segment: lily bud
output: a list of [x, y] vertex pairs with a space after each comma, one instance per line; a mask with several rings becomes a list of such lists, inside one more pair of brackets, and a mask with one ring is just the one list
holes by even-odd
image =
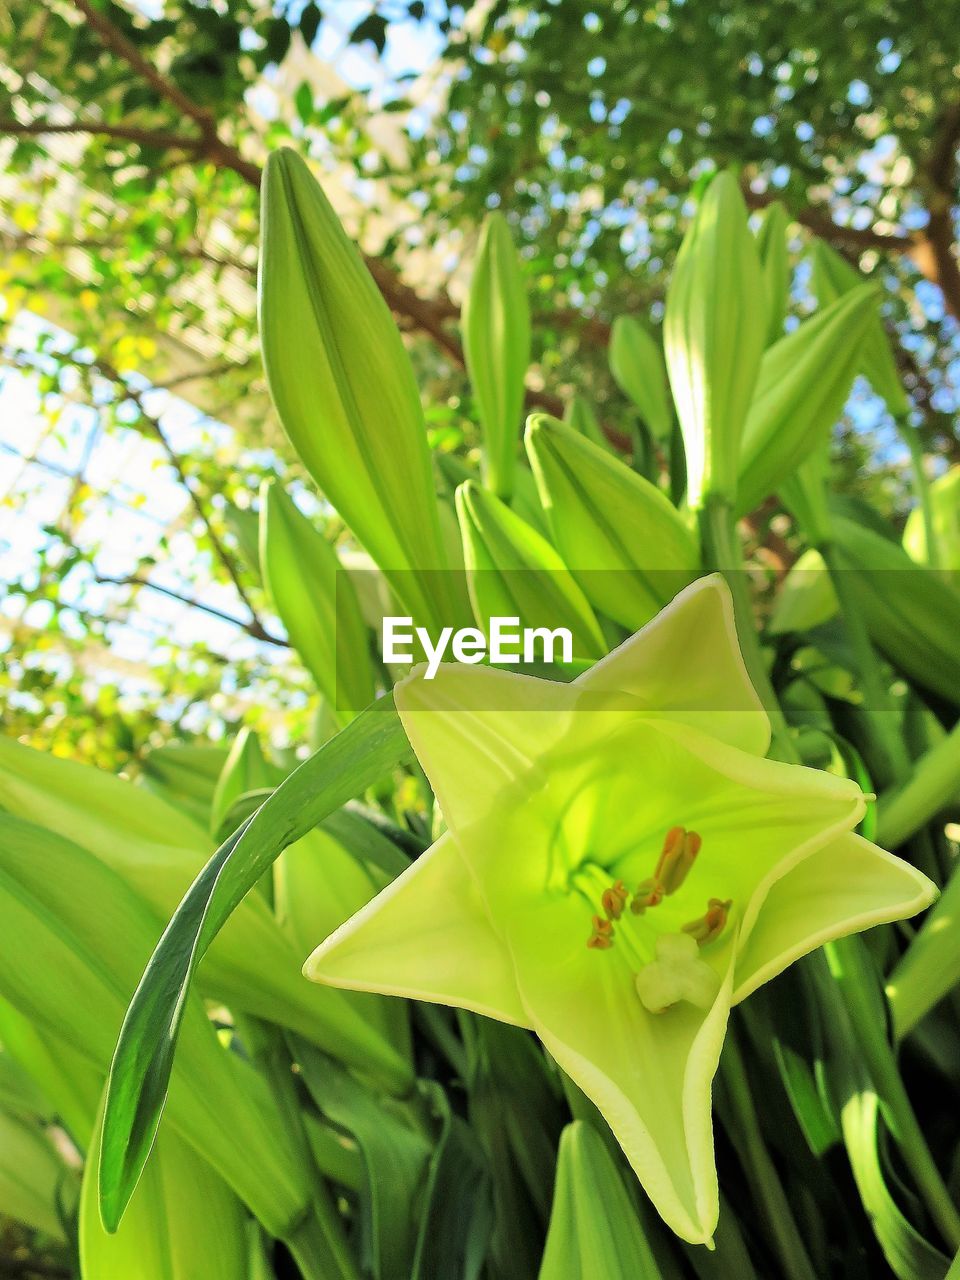
[[767, 346], [771, 345], [783, 337], [783, 326], [786, 313], [790, 278], [789, 258], [787, 248], [787, 232], [789, 220], [786, 209], [779, 201], [773, 201], [764, 211], [757, 235], [757, 244], [761, 261], [767, 306]]
[[538, 1280], [588, 1280], [597, 1275], [613, 1280], [661, 1275], [619, 1171], [602, 1138], [588, 1123], [580, 1119], [568, 1125], [561, 1133], [550, 1225]]
[[[893, 417], [901, 417], [909, 413], [910, 405], [898, 374], [889, 341], [883, 327], [879, 311], [875, 308], [862, 344], [860, 370], [869, 381], [873, 389], [886, 403]], [[864, 285], [864, 276], [838, 253], [823, 241], [815, 240], [810, 255], [812, 271], [811, 286], [821, 309], [837, 299]]]
[[639, 321], [630, 316], [620, 316], [613, 322], [609, 351], [610, 370], [616, 382], [637, 408], [643, 421], [654, 437], [661, 441], [669, 438], [674, 423], [668, 395], [665, 368], [660, 346]]
[[814, 449], [826, 442], [829, 432], [841, 412], [861, 362], [863, 341], [872, 317], [876, 290], [866, 285], [842, 297], [779, 340], [764, 354], [759, 378], [744, 432], [741, 450], [737, 510], [744, 514], [777, 489]]
[[550, 543], [495, 497], [469, 481], [457, 490], [457, 509], [461, 527], [470, 594], [478, 626], [486, 629], [492, 616], [519, 617], [523, 626], [553, 628], [564, 627], [571, 631], [574, 658], [599, 658], [607, 651], [604, 638], [589, 603], [562, 560]]
[[318, 486], [386, 574], [395, 577], [394, 588], [410, 609], [432, 623], [451, 621], [450, 602], [440, 597], [451, 589], [451, 575], [424, 571], [446, 568], [421, 405], [410, 361], [388, 308], [355, 247], [305, 163], [292, 150], [282, 149], [269, 156], [263, 179], [259, 312], [260, 337], [269, 389], [284, 430]]
[[505, 500], [512, 495], [524, 398], [524, 380], [530, 360], [530, 316], [521, 263], [504, 216], [496, 211], [485, 218], [471, 282], [462, 310], [462, 332], [467, 368], [484, 435], [485, 479], [488, 487]]
[[594, 410], [590, 403], [584, 396], [577, 394], [567, 403], [563, 419], [564, 423], [597, 445], [606, 448], [607, 443]]
[[[960, 466], [955, 466], [930, 484], [929, 493], [940, 566], [955, 575], [960, 574]], [[915, 508], [908, 517], [903, 536], [903, 545], [914, 561], [920, 564], [929, 564], [923, 513], [919, 508]]]
[[632, 631], [640, 627], [695, 576], [700, 562], [696, 539], [682, 518], [660, 490], [608, 453], [547, 415], [533, 415], [527, 422], [526, 445], [551, 530], [552, 541], [593, 607]]
[[849, 590], [877, 648], [915, 683], [955, 705], [960, 705], [960, 664], [956, 640], [960, 630], [960, 594], [936, 574], [915, 564], [897, 543], [851, 518], [836, 513], [833, 518], [834, 543], [848, 566]]
[[359, 711], [373, 700], [374, 686], [367, 636], [352, 581], [340, 565], [336, 552], [277, 484], [266, 480], [261, 489], [261, 572], [266, 589], [296, 651], [331, 705], [344, 711]]
[[755, 240], [748, 228], [747, 210], [734, 177], [722, 172], [710, 182], [694, 221], [684, 238], [667, 292], [664, 339], [667, 368], [685, 446], [688, 501], [696, 509], [710, 496], [735, 501], [741, 438], [756, 383], [768, 327], [761, 264]]

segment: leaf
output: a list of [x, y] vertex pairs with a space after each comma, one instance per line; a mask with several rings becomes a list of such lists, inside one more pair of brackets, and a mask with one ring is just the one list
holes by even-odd
[[306, 5], [301, 13], [299, 26], [302, 37], [308, 47], [312, 46], [322, 17], [322, 12], [316, 4], [311, 2]]
[[165, 1099], [187, 994], [197, 964], [225, 921], [280, 852], [356, 794], [371, 785], [411, 753], [390, 698], [374, 704], [295, 771], [238, 831], [220, 847], [194, 882], [163, 935], [145, 971], [125, 1017], [109, 1076], [100, 1158], [99, 1180], [101, 1209], [107, 1229], [116, 1228], [152, 1146]]
[[361, 21], [352, 31], [349, 38], [350, 43], [359, 44], [369, 40], [374, 44], [379, 54], [383, 53], [386, 41], [387, 21], [383, 16], [373, 13]]
[[361, 1258], [376, 1280], [408, 1280], [416, 1239], [418, 1216], [416, 1206], [420, 1203], [432, 1145], [396, 1104], [388, 1105], [329, 1058], [302, 1040], [293, 1042], [304, 1083], [316, 1104], [331, 1121], [347, 1130], [355, 1138], [363, 1157], [367, 1193], [361, 1199]]
[[305, 124], [309, 123], [313, 114], [314, 102], [312, 89], [307, 81], [302, 81], [294, 95], [294, 104], [300, 120]]

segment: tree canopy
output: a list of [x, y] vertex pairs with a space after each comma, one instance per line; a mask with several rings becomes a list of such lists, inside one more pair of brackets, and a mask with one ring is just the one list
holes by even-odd
[[[294, 485], [303, 478], [277, 427], [263, 379], [255, 326], [260, 173], [267, 153], [283, 143], [309, 157], [411, 345], [434, 439], [453, 455], [472, 449], [476, 416], [464, 375], [458, 309], [484, 212], [501, 207], [521, 248], [535, 321], [527, 405], [560, 414], [575, 392], [587, 394], [611, 438], [628, 440], [632, 409], [607, 369], [610, 323], [621, 314], [660, 324], [665, 281], [691, 210], [688, 193], [716, 168], [733, 167], [754, 210], [782, 201], [792, 225], [793, 313], [812, 307], [809, 247], [819, 236], [884, 288], [884, 316], [932, 470], [960, 457], [955, 421], [960, 293], [956, 227], [960, 92], [951, 5], [770, 3], [535, 4], [341, 3], [167, 3], [157, 9], [87, 0], [13, 1], [5, 30], [0, 116], [5, 175], [0, 182], [5, 385], [29, 396], [37, 437], [4, 441], [11, 520], [45, 476], [60, 483], [61, 506], [12, 527], [21, 552], [10, 559], [3, 682], [16, 727], [49, 742], [52, 708], [72, 707], [74, 728], [59, 749], [121, 760], [180, 725], [213, 732], [237, 718], [236, 702], [209, 709], [215, 693], [265, 681], [278, 705], [302, 706], [305, 685], [266, 602], [256, 567], [253, 520], [260, 477], [280, 469]], [[881, 405], [862, 383], [842, 422], [836, 450], [847, 475], [901, 520], [907, 513], [906, 459]], [[178, 598], [182, 610], [219, 615], [216, 641], [198, 626], [174, 649], [143, 647], [153, 697], [130, 697], [137, 677], [89, 657], [131, 623]], [[156, 500], [151, 474], [170, 485], [170, 519], [120, 566], [104, 567], [102, 514], [119, 500], [148, 513]], [[123, 495], [114, 483], [90, 483], [85, 467], [132, 436], [142, 445]], [[784, 551], [775, 511], [765, 510], [755, 523], [775, 555]]]

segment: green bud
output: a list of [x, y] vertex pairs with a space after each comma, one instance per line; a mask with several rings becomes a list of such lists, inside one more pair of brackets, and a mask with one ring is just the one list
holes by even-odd
[[764, 210], [757, 236], [757, 242], [764, 280], [768, 323], [766, 345], [771, 345], [783, 337], [783, 325], [786, 314], [790, 279], [790, 272], [787, 239], [789, 221], [786, 209], [779, 201], [774, 201]]
[[661, 1274], [617, 1166], [600, 1135], [586, 1121], [578, 1120], [567, 1126], [561, 1135], [551, 1216], [539, 1280], [589, 1280], [602, 1275], [607, 1280], [661, 1280]]
[[446, 568], [421, 404], [410, 361], [389, 311], [360, 256], [303, 160], [284, 148], [268, 157], [263, 180], [259, 313], [260, 336], [268, 385], [284, 430], [320, 489], [387, 575], [396, 575], [396, 591], [412, 611], [431, 624], [451, 623], [451, 575], [426, 571]]
[[572, 633], [574, 658], [602, 658], [607, 647], [591, 607], [559, 555], [545, 539], [503, 503], [470, 481], [457, 490], [457, 509], [461, 528], [471, 597], [478, 626], [486, 629], [492, 616], [519, 617], [525, 627], [566, 628]]
[[[930, 484], [929, 492], [940, 567], [960, 575], [960, 466], [955, 466]], [[919, 508], [915, 508], [908, 517], [903, 536], [903, 545], [914, 561], [920, 564], [929, 564], [923, 515]]]
[[804, 632], [823, 624], [837, 613], [838, 604], [826, 565], [820, 552], [811, 547], [799, 557], [786, 576], [780, 588], [768, 629], [771, 635]]
[[484, 221], [472, 277], [462, 312], [462, 331], [466, 363], [484, 435], [485, 480], [488, 487], [505, 500], [512, 495], [524, 398], [524, 380], [530, 360], [530, 316], [522, 268], [506, 219], [500, 212], [491, 212]]
[[594, 410], [590, 403], [584, 396], [577, 394], [571, 398], [566, 407], [563, 420], [565, 424], [569, 426], [599, 446], [607, 448], [607, 442]]
[[374, 683], [368, 648], [368, 639], [352, 583], [346, 571], [341, 568], [335, 550], [299, 510], [277, 482], [265, 481], [261, 489], [261, 572], [266, 589], [296, 651], [333, 707], [346, 712], [358, 712], [374, 699]]
[[861, 344], [873, 314], [875, 290], [867, 285], [837, 300], [778, 341], [764, 354], [759, 378], [743, 436], [737, 504], [738, 512], [746, 513], [779, 487], [815, 448], [824, 444], [843, 408], [860, 364]]
[[615, 319], [612, 327], [609, 351], [610, 370], [616, 382], [637, 408], [644, 423], [654, 437], [662, 441], [669, 438], [673, 424], [673, 416], [669, 400], [663, 356], [659, 345], [640, 322], [631, 316], [620, 316]]
[[210, 813], [210, 828], [213, 835], [217, 836], [233, 804], [243, 793], [277, 786], [282, 779], [281, 771], [273, 767], [263, 754], [257, 734], [243, 726], [235, 738], [218, 779]]
[[548, 415], [534, 415], [527, 421], [526, 444], [555, 546], [594, 608], [632, 631], [638, 629], [695, 576], [700, 562], [696, 539], [677, 511], [657, 488], [608, 453]]
[[747, 212], [735, 178], [726, 172], [713, 178], [680, 249], [667, 293], [664, 338], [667, 369], [685, 445], [689, 505], [698, 509], [710, 495], [735, 501], [741, 438], [753, 395], [768, 327], [764, 299], [763, 276], [756, 242], [749, 230]]
[[[901, 417], [909, 413], [910, 407], [898, 373], [889, 340], [884, 330], [879, 310], [875, 307], [862, 344], [859, 371], [867, 378], [876, 394], [884, 399], [891, 414], [895, 417]], [[815, 240], [810, 253], [812, 273], [811, 286], [821, 309], [837, 299], [864, 285], [864, 278], [858, 270], [822, 240]]]
[[915, 684], [948, 700], [954, 706], [960, 705], [960, 658], [957, 651], [957, 637], [960, 633], [960, 594], [937, 574], [916, 565], [897, 543], [847, 516], [833, 514], [833, 539], [849, 571], [849, 589], [876, 647]]

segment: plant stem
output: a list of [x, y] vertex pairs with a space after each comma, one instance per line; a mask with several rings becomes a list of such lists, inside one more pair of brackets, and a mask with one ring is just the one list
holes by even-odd
[[897, 428], [910, 453], [915, 493], [922, 515], [926, 548], [926, 562], [932, 568], [940, 568], [939, 550], [929, 483], [924, 467], [924, 458], [922, 444], [915, 428], [906, 414], [896, 419]]
[[896, 712], [873, 646], [859, 610], [850, 590], [848, 574], [857, 570], [844, 567], [836, 548], [832, 544], [822, 543], [818, 548], [826, 565], [839, 604], [845, 632], [852, 650], [864, 697], [863, 710], [868, 730], [881, 761], [885, 782], [901, 781], [910, 773], [910, 760], [903, 740], [898, 730]]
[[783, 1270], [784, 1280], [816, 1280], [816, 1275], [790, 1208], [790, 1204], [770, 1157], [761, 1133], [742, 1054], [734, 1027], [729, 1025], [720, 1066], [720, 1072], [732, 1120], [729, 1136], [737, 1148], [754, 1196], [763, 1209], [763, 1219], [768, 1224]]
[[898, 789], [885, 793], [879, 807], [878, 840], [887, 847], [895, 848], [923, 826], [942, 809], [960, 796], [960, 723], [950, 733], [931, 749], [917, 762], [909, 779]]
[[855, 936], [829, 944], [826, 949], [829, 966], [842, 995], [854, 1035], [879, 1099], [885, 1120], [933, 1220], [949, 1245], [955, 1249], [960, 1247], [960, 1216], [935, 1163], [904, 1087], [885, 1029], [882, 998], [877, 988], [877, 976], [868, 961], [862, 940]]
[[710, 497], [700, 513], [700, 527], [706, 565], [723, 573], [732, 593], [739, 641], [748, 674], [770, 720], [776, 750], [781, 759], [796, 762], [798, 755], [777, 697], [771, 684], [757, 633], [749, 587], [743, 565], [741, 549], [731, 506], [726, 500]]

